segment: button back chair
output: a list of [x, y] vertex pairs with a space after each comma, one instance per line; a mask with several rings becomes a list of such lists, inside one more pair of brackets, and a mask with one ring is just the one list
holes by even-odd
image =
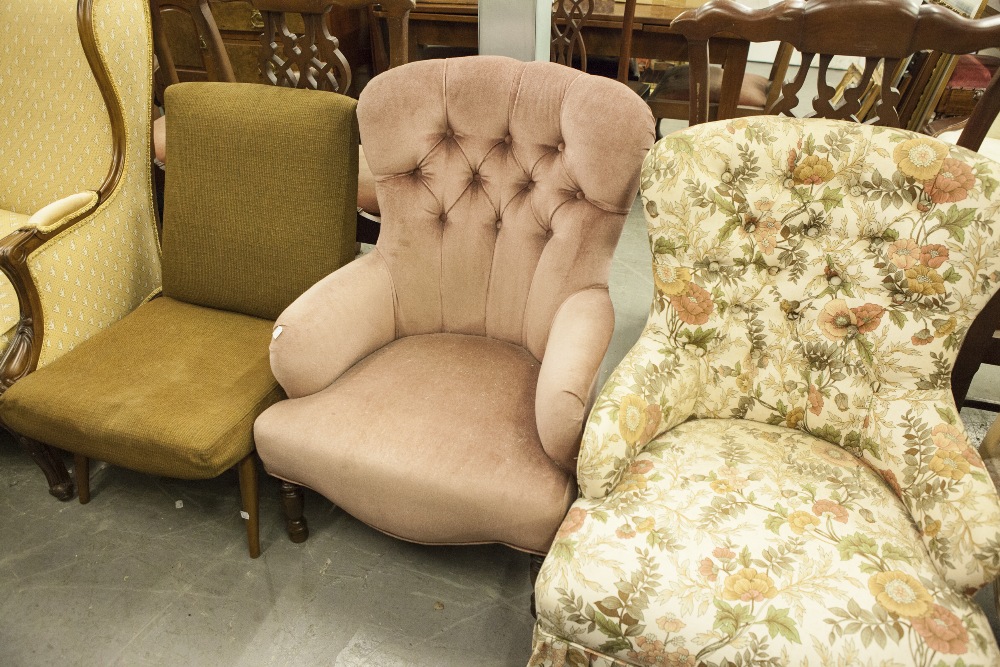
[[[708, 46], [710, 38], [723, 32], [728, 38], [757, 42], [781, 40], [803, 52], [802, 62], [793, 79], [782, 86], [780, 95], [763, 111], [768, 114], [792, 115], [813, 60], [819, 55], [818, 92], [812, 104], [814, 116], [855, 121], [880, 61], [883, 73], [874, 110], [874, 124], [896, 127], [900, 125], [899, 105], [903, 99], [895, 85], [897, 67], [917, 51], [929, 50], [949, 54], [971, 53], [1000, 43], [1000, 17], [977, 20], [964, 18], [944, 7], [913, 0], [886, 2], [878, 0], [787, 0], [765, 9], [751, 10], [733, 0], [714, 0], [675, 18], [670, 28], [688, 38], [692, 72], [690, 97], [697, 102], [691, 106], [690, 122], [694, 124], [708, 121]], [[991, 346], [1000, 347], [993, 336], [1000, 321], [1000, 300], [990, 304], [971, 330], [956, 332], [956, 344], [967, 341], [955, 365], [952, 385], [957, 404], [962, 404], [978, 367]], [[977, 151], [1000, 109], [1000, 87], [996, 76], [958, 139], [957, 145]], [[866, 58], [861, 80], [844, 92], [843, 102], [836, 107], [830, 101], [835, 89], [828, 80], [829, 64], [835, 54]], [[719, 107], [719, 119], [731, 117], [726, 111], [739, 93], [739, 68], [727, 69], [722, 82], [722, 98], [730, 102]], [[903, 195], [913, 199], [915, 190]]]
[[654, 301], [644, 332], [601, 392], [587, 423], [577, 469], [581, 497], [569, 510], [537, 578], [538, 613], [532, 666], [639, 664], [820, 664], [995, 665], [1000, 655], [986, 616], [970, 596], [1000, 573], [1000, 497], [981, 456], [969, 441], [952, 396], [950, 377], [964, 333], [996, 291], [1000, 259], [1000, 229], [995, 201], [1000, 165], [966, 149], [903, 130], [834, 120], [766, 116], [699, 124], [657, 142], [643, 166], [641, 191], [653, 255]]
[[383, 209], [383, 229], [374, 251], [315, 285], [278, 318], [271, 347], [272, 370], [290, 398], [264, 412], [254, 426], [258, 448], [268, 473], [283, 479], [290, 538], [306, 539], [299, 484], [312, 488], [370, 526], [409, 541], [436, 544], [503, 543], [532, 554], [544, 554], [577, 490], [573, 473], [585, 411], [614, 326], [607, 284], [612, 256], [638, 184], [638, 168], [653, 139], [653, 121], [643, 101], [618, 83], [550, 63], [523, 63], [505, 58], [484, 56], [412, 63], [375, 77], [360, 96], [358, 115]]
[[[149, 173], [152, 52], [147, 4], [140, 0], [29, 0], [0, 3], [0, 25], [5, 26], [4, 53], [0, 60], [0, 271], [0, 393], [37, 368], [44, 367], [134, 309], [160, 286], [160, 267]], [[61, 456], [36, 442], [17, 439], [44, 471], [52, 495], [66, 501], [74, 490]], [[33, 72], [59, 73], [57, 77], [36, 77]]]
[[259, 554], [256, 472], [252, 428], [256, 416], [283, 395], [269, 368], [267, 346], [274, 318], [310, 285], [352, 259], [357, 143], [355, 101], [343, 96], [249, 84], [187, 83], [169, 87], [165, 99], [173, 122], [173, 160], [166, 184], [163, 236], [163, 293], [67, 354], [18, 382], [0, 398], [0, 420], [22, 437], [74, 452], [80, 503], [90, 502], [89, 459], [97, 459], [144, 473], [184, 479], [209, 479], [238, 467], [251, 558]]

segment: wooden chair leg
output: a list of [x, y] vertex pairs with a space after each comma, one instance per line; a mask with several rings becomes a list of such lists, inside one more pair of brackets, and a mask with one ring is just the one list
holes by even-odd
[[534, 619], [536, 616], [536, 609], [534, 588], [545, 556], [543, 556], [533, 554], [530, 556], [529, 567], [529, 577], [532, 589], [530, 608], [530, 613]]
[[78, 491], [79, 502], [86, 505], [90, 500], [90, 496], [89, 477], [90, 473], [89, 458], [81, 454], [74, 454], [74, 463], [76, 483]]
[[243, 510], [247, 515], [247, 531], [249, 554], [251, 558], [257, 558], [260, 554], [259, 527], [259, 497], [256, 458], [255, 454], [251, 453], [238, 464], [239, 482]]
[[286, 518], [286, 527], [289, 538], [293, 543], [303, 543], [308, 537], [308, 529], [306, 520], [303, 515], [304, 500], [302, 487], [284, 480], [281, 485], [281, 499]]
[[27, 452], [42, 471], [45, 476], [49, 486], [49, 493], [61, 501], [67, 501], [73, 498], [74, 492], [74, 486], [64, 462], [56, 450], [42, 443], [18, 434], [13, 434], [20, 447]]

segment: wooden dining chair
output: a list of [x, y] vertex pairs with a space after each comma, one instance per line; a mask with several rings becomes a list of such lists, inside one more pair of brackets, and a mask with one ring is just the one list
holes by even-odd
[[[551, 50], [550, 61], [569, 66], [577, 64], [582, 71], [588, 72], [588, 58], [584, 30], [591, 20], [596, 0], [556, 0], [553, 4]], [[636, 0], [625, 0], [620, 44], [617, 67], [617, 80], [629, 85], [629, 73], [636, 4]]]
[[[900, 65], [917, 52], [930, 51], [956, 55], [974, 52], [1000, 44], [1000, 16], [983, 19], [967, 19], [939, 5], [924, 4], [919, 0], [899, 0], [891, 3], [873, 0], [787, 0], [763, 9], [750, 9], [733, 0], [715, 0], [680, 15], [671, 23], [671, 30], [687, 38], [691, 66], [689, 122], [693, 125], [710, 120], [709, 83], [709, 40], [721, 34], [744, 43], [778, 41], [792, 45], [802, 53], [802, 62], [791, 81], [782, 84], [778, 97], [767, 105], [763, 113], [793, 116], [812, 64], [818, 59], [817, 93], [813, 100], [810, 116], [857, 121], [869, 90], [877, 91], [869, 124], [901, 127], [899, 108], [902, 96], [896, 82]], [[976, 370], [984, 359], [1000, 361], [1000, 336], [994, 333], [1000, 320], [1000, 300], [994, 298], [965, 334], [953, 332], [954, 345], [963, 345], [952, 375], [953, 394], [959, 407], [963, 403]], [[956, 144], [977, 151], [1000, 108], [1000, 85], [995, 75]], [[836, 85], [829, 81], [831, 60], [836, 55], [864, 58], [865, 65], [857, 84], [845, 89], [840, 104], [832, 103]], [[717, 119], [734, 117], [743, 69], [737, 64], [724, 70]], [[928, 171], [928, 179], [936, 178], [939, 170]], [[876, 72], [881, 71], [881, 79], [876, 81]]]

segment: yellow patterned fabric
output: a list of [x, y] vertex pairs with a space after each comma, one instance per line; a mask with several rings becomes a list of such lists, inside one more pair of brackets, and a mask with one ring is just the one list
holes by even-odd
[[[124, 114], [126, 137], [124, 170], [118, 184], [104, 203], [84, 220], [38, 249], [29, 258], [29, 269], [40, 296], [44, 329], [39, 368], [131, 311], [159, 286], [159, 248], [155, 229], [149, 163], [152, 46], [147, 3], [140, 0], [94, 0], [92, 28]], [[0, 208], [26, 215], [57, 199], [84, 190], [98, 190], [111, 166], [112, 144], [110, 117], [81, 44], [76, 18], [77, 0], [33, 0], [15, 3], [0, 3], [0, 23], [6, 27], [4, 52], [0, 58]], [[0, 280], [0, 315], [6, 339], [17, 320], [17, 304], [8, 281]], [[36, 79], [30, 73], [40, 71], [59, 72], [59, 76]]]
[[997, 665], [1000, 652], [970, 594], [1000, 574], [1000, 497], [976, 448], [970, 443], [950, 394], [951, 369], [968, 328], [1000, 283], [1000, 207], [996, 202], [1000, 165], [974, 153], [913, 133], [840, 121], [764, 117], [698, 125], [656, 143], [643, 165], [641, 190], [653, 256], [654, 299], [645, 331], [599, 395], [585, 431], [577, 468], [580, 495], [560, 529], [538, 579], [538, 620], [534, 665], [629, 664], [828, 664]]
[[[82, 190], [97, 190], [108, 172], [112, 155], [110, 120], [99, 88], [85, 56], [77, 27], [77, 0], [20, 0], [16, 2], [0, 2], [0, 20], [4, 37], [0, 60], [0, 208], [29, 215], [53, 201]], [[144, 41], [145, 30], [132, 31], [131, 41]], [[142, 66], [141, 47], [133, 60], [133, 67]], [[120, 42], [117, 50], [125, 55], [130, 51]], [[123, 7], [123, 15], [134, 13]]]

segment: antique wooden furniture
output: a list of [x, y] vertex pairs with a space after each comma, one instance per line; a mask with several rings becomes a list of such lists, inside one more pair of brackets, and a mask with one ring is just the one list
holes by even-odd
[[[455, 47], [477, 48], [478, 43], [477, 0], [462, 2], [439, 2], [419, 0], [409, 16], [409, 60], [417, 59], [419, 46], [431, 44]], [[671, 33], [669, 26], [671, 21], [685, 10], [702, 4], [705, 0], [672, 0], [665, 5], [636, 4], [632, 31], [624, 33], [632, 35], [631, 54], [668, 60], [685, 60], [686, 47], [683, 39]], [[593, 8], [585, 24], [585, 42], [588, 55], [618, 56], [620, 52], [623, 23], [628, 3], [617, 3], [612, 0], [591, 0]], [[375, 16], [383, 16], [384, 12], [376, 9]]]
[[[151, 52], [148, 9], [142, 0], [29, 0], [0, 3], [0, 24], [7, 27], [4, 56], [0, 60], [0, 218], [0, 322], [0, 393], [38, 367], [43, 367], [130, 312], [160, 285], [160, 270], [148, 169], [150, 149]], [[52, 494], [64, 500], [72, 496], [72, 486], [61, 458], [45, 446], [19, 440], [44, 471]], [[47, 85], [27, 72], [58, 72], [61, 85]], [[121, 48], [132, 54], [120, 59]]]
[[[596, 3], [595, 0], [557, 0], [553, 4], [551, 54], [550, 61], [572, 67], [578, 58], [582, 72], [587, 72], [587, 48], [584, 36], [586, 27], [592, 19]], [[623, 83], [628, 83], [629, 66], [637, 0], [625, 0], [622, 18], [622, 31], [618, 56], [617, 79]]]
[[1000, 496], [958, 415], [949, 381], [963, 333], [999, 287], [993, 278], [1000, 269], [1000, 227], [994, 219], [998, 164], [970, 151], [899, 129], [834, 120], [761, 116], [695, 125], [657, 142], [643, 165], [641, 193], [653, 252], [654, 298], [646, 328], [598, 397], [587, 423], [577, 465], [580, 497], [566, 515], [538, 576], [534, 666], [653, 664], [705, 665], [1000, 664], [1000, 648], [972, 594], [1000, 573]]
[[[157, 45], [163, 44], [170, 54], [176, 76], [168, 82], [185, 81], [230, 80], [220, 74], [213, 51], [222, 48], [233, 80], [252, 83], [264, 80], [260, 59], [261, 35], [265, 21], [262, 11], [250, 0], [150, 0], [159, 10], [154, 18], [159, 20], [156, 38]], [[338, 47], [349, 63], [361, 63], [368, 57], [367, 39], [368, 35], [362, 9], [333, 4], [325, 15], [325, 28], [337, 38]], [[305, 23], [297, 13], [287, 16], [289, 30], [296, 34], [305, 34]], [[163, 56], [158, 51], [157, 56], [162, 62]], [[204, 22], [198, 14], [206, 17]]]
[[[267, 472], [284, 480], [290, 538], [306, 537], [298, 485], [308, 486], [375, 528], [410, 541], [438, 544], [500, 542], [537, 555], [545, 552], [576, 490], [572, 470], [591, 390], [612, 333], [613, 315], [607, 287], [611, 258], [638, 184], [640, 162], [653, 140], [653, 120], [641, 99], [614, 82], [548, 63], [525, 63], [502, 57], [480, 56], [412, 63], [374, 78], [359, 98], [358, 116], [383, 208], [383, 229], [374, 251], [316, 284], [277, 319], [271, 346], [272, 369], [290, 398], [265, 410], [255, 425], [256, 442]], [[406, 114], [384, 114], [386, 108], [411, 110]]]
[[163, 229], [163, 292], [157, 297], [49, 365], [24, 378], [0, 397], [0, 420], [21, 437], [74, 452], [80, 503], [90, 500], [88, 460], [94, 458], [149, 474], [206, 480], [238, 467], [251, 558], [259, 555], [256, 471], [252, 427], [256, 415], [283, 396], [269, 368], [267, 345], [274, 318], [310, 285], [354, 258], [354, 201], [357, 153], [356, 102], [348, 97], [246, 84], [184, 83], [167, 88], [166, 102], [172, 125], [172, 152]]
[[[359, 9], [373, 5], [371, 0], [253, 0], [260, 19], [258, 42], [259, 81], [288, 87], [314, 89], [345, 93], [351, 89], [352, 71], [343, 53], [339, 50], [337, 38], [328, 31], [327, 17], [335, 6], [344, 9]], [[212, 44], [205, 52], [211, 54], [205, 62], [210, 64], [217, 58], [224, 60], [223, 67], [208, 67], [209, 78], [217, 76], [219, 81], [236, 81], [233, 69], [229, 64], [207, 0], [153, 0], [162, 3], [184, 2], [188, 5], [187, 11], [199, 19], [194, 21], [203, 44]], [[359, 152], [357, 238], [359, 242], [374, 243], [379, 233], [379, 207], [374, 191], [374, 184], [363, 150]], [[382, 0], [380, 4], [389, 24], [390, 65], [395, 66], [406, 61], [408, 12], [414, 5], [414, 0]], [[160, 165], [165, 165], [167, 148], [166, 117], [160, 117], [154, 123], [155, 156]], [[171, 64], [170, 41], [163, 32], [158, 32], [157, 48], [163, 62]], [[161, 66], [166, 86], [179, 81], [176, 69], [169, 66]], [[301, 32], [296, 32], [296, 21], [301, 22]], [[163, 4], [163, 12], [175, 6]]]
[[[893, 74], [901, 61], [917, 51], [928, 50], [949, 54], [971, 53], [1000, 43], [1000, 17], [977, 20], [963, 18], [948, 9], [914, 0], [886, 3], [875, 0], [788, 0], [763, 10], [749, 10], [733, 0], [715, 0], [675, 19], [671, 28], [688, 38], [692, 70], [691, 93], [696, 102], [691, 108], [691, 124], [703, 122], [708, 118], [707, 85], [707, 53], [709, 38], [724, 32], [728, 38], [757, 42], [779, 40], [792, 44], [803, 53], [803, 61], [793, 80], [783, 85], [780, 97], [767, 107], [765, 113], [791, 115], [811, 63], [819, 56], [819, 88], [812, 107], [816, 116], [852, 120], [862, 105], [862, 97], [879, 63], [883, 63], [879, 95], [874, 107], [875, 123], [895, 127], [901, 125], [897, 107], [901, 96], [893, 84]], [[985, 308], [983, 316], [969, 329], [962, 352], [954, 366], [953, 388], [957, 404], [961, 405], [1000, 320], [1000, 301]], [[976, 151], [1000, 110], [1000, 87], [995, 76], [959, 139], [958, 145]], [[826, 77], [833, 54], [865, 57], [865, 68], [858, 83], [845, 91], [843, 103], [835, 108], [829, 101], [834, 89]], [[726, 118], [738, 91], [738, 68], [733, 68], [724, 75], [719, 117]], [[885, 30], [871, 31], [871, 25], [885, 26]]]

